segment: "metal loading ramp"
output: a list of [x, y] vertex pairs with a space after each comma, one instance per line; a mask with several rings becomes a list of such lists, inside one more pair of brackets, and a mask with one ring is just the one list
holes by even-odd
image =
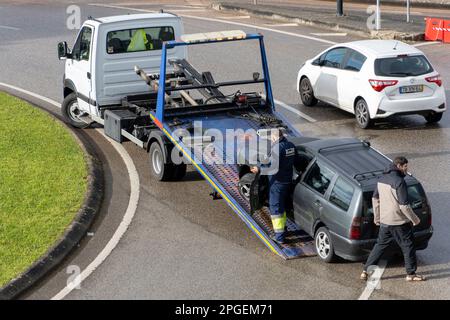
[[314, 240], [308, 234], [302, 230], [291, 220], [287, 218], [287, 225], [286, 244], [280, 245], [270, 238], [274, 234], [269, 211], [266, 207], [256, 211], [252, 216], [250, 213], [250, 205], [248, 201], [241, 196], [238, 190], [238, 185], [239, 177], [237, 164], [211, 164], [216, 162], [215, 161], [226, 158], [225, 152], [220, 145], [209, 144], [208, 146], [201, 148], [189, 148], [196, 159], [203, 159], [202, 164], [208, 176], [214, 178], [223, 189], [224, 195], [235, 201], [244, 212], [237, 213], [243, 221], [248, 225], [250, 225], [253, 232], [262, 239], [265, 244], [279, 255], [286, 259], [291, 259], [305, 257], [315, 256]]

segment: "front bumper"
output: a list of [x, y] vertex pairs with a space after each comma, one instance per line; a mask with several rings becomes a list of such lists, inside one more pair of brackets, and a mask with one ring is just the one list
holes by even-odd
[[[336, 254], [337, 255], [347, 260], [354, 261], [361, 261], [367, 259], [368, 255], [369, 255], [371, 250], [376, 243], [376, 239], [364, 240], [351, 240], [347, 238], [343, 237], [330, 231]], [[427, 248], [429, 241], [433, 234], [433, 228], [431, 225], [429, 228], [422, 230], [414, 232], [414, 243], [417, 250], [423, 250]], [[391, 250], [396, 251], [401, 250], [397, 245], [393, 245]]]

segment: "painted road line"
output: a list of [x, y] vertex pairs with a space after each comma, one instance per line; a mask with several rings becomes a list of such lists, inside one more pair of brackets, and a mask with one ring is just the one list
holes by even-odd
[[311, 35], [318, 36], [343, 36], [341, 37], [346, 36], [349, 34], [345, 33], [310, 33]]
[[419, 47], [431, 45], [443, 43], [439, 41], [431, 41], [429, 42], [424, 42], [412, 45], [415, 47]]
[[80, 275], [76, 277], [72, 283], [68, 283], [59, 293], [54, 296], [51, 300], [62, 300], [87, 278], [101, 265], [117, 246], [123, 236], [127, 231], [134, 217], [139, 200], [140, 184], [138, 172], [130, 156], [126, 150], [121, 144], [114, 141], [105, 135], [103, 130], [97, 128], [96, 131], [103, 135], [111, 144], [121, 156], [127, 168], [130, 182], [130, 197], [127, 209], [119, 226], [112, 237], [104, 248], [94, 260], [82, 271]]
[[61, 108], [61, 104], [53, 100], [40, 95], [18, 87], [4, 83], [1, 83], [0, 81], [0, 86], [2, 86], [25, 94], [30, 96], [41, 100], [46, 102], [59, 108]]
[[[279, 30], [274, 29], [260, 26], [251, 24], [247, 24], [243, 23], [213, 18], [200, 17], [182, 14], [178, 15], [187, 18], [206, 21], [223, 23], [233, 25], [245, 27], [250, 28], [254, 28], [295, 37], [300, 38], [311, 40], [332, 45], [337, 44], [337, 42], [332, 41], [310, 36]], [[87, 5], [93, 6], [111, 8], [115, 9], [130, 10], [134, 10], [142, 12], [154, 12], [154, 11], [142, 9], [135, 9], [131, 7], [120, 6], [109, 4], [91, 3]]]
[[[54, 300], [60, 300], [67, 296], [71, 291], [85, 280], [96, 269], [100, 266], [111, 253], [118, 244], [120, 240], [126, 232], [134, 217], [139, 199], [140, 183], [138, 173], [133, 161], [124, 147], [120, 144], [105, 136], [102, 129], [95, 129], [107, 139], [116, 150], [122, 158], [127, 168], [130, 181], [130, 197], [127, 209], [119, 226], [116, 230], [113, 236], [101, 252], [86, 268], [75, 280], [76, 286], [72, 283], [69, 284], [51, 299]], [[28, 95], [50, 104], [59, 108], [61, 108], [61, 104], [51, 99], [18, 87], [0, 82], [0, 85]]]
[[246, 15], [248, 16], [238, 16], [224, 17], [219, 18], [221, 19], [227, 20], [238, 19], [250, 19], [250, 16]]
[[205, 9], [172, 9], [168, 8], [167, 11], [168, 12], [178, 13], [189, 12], [204, 12], [207, 10]]
[[263, 25], [271, 27], [295, 27], [300, 26], [296, 23], [282, 23], [280, 24], [263, 24]]
[[[312, 123], [318, 122], [317, 121], [317, 120], [304, 113], [289, 105], [279, 100], [275, 99], [274, 100], [275, 104], [291, 112]], [[261, 94], [261, 97], [264, 99], [267, 97], [263, 94]]]
[[0, 25], [0, 29], [5, 29], [9, 30], [18, 31], [21, 29], [19, 28], [13, 27], [4, 25]]
[[318, 122], [317, 121], [317, 120], [300, 111], [293, 107], [288, 105], [285, 103], [281, 101], [274, 99], [274, 102], [278, 105], [291, 112], [296, 114], [306, 120], [312, 123]]
[[375, 289], [380, 289], [381, 287], [381, 278], [384, 272], [387, 265], [387, 261], [385, 260], [381, 260], [378, 265], [378, 267], [375, 267], [372, 274], [367, 281], [366, 287], [365, 288], [363, 292], [358, 299], [359, 300], [369, 300], [370, 297]]

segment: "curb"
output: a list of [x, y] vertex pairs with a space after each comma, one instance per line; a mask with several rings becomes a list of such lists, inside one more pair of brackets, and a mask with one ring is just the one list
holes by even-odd
[[[58, 117], [47, 110], [30, 102], [33, 106], [37, 107], [47, 113], [54, 119], [62, 124], [72, 135], [84, 153], [88, 168], [88, 185], [83, 204], [72, 222], [66, 229], [61, 239], [23, 273], [0, 289], [0, 300], [13, 300], [36, 284], [60, 264], [85, 236], [97, 215], [101, 207], [104, 193], [104, 174], [102, 165], [93, 147], [83, 141], [77, 133]], [[9, 94], [26, 101], [28, 100], [10, 92], [6, 92]]]
[[311, 25], [334, 30], [335, 31], [342, 31], [366, 37], [377, 39], [391, 40], [410, 41], [422, 41], [424, 38], [424, 33], [405, 33], [392, 30], [374, 31], [368, 31], [335, 23], [332, 23], [310, 19], [301, 18], [292, 16], [284, 15], [275, 13], [261, 9], [245, 9], [235, 5], [223, 3], [218, 3], [211, 6], [212, 10], [222, 11], [236, 11], [245, 14], [267, 19], [296, 23], [304, 25]]

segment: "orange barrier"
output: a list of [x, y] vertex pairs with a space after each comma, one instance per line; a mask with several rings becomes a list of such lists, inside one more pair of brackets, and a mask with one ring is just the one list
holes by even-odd
[[444, 29], [443, 31], [444, 24], [444, 20], [437, 18], [425, 18], [426, 22], [425, 36], [425, 40], [430, 41], [432, 41], [443, 40], [444, 34]]
[[446, 43], [450, 43], [450, 20], [444, 20], [443, 27], [444, 31], [443, 38], [443, 42]]

